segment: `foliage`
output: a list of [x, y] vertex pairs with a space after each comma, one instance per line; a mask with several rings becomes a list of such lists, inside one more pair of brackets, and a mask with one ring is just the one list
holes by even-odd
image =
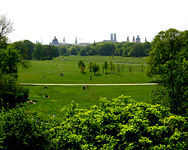
[[64, 55], [62, 56], [67, 56], [68, 54], [67, 47], [65, 46], [60, 46], [62, 47], [58, 47], [60, 57], [61, 56]]
[[[59, 56], [59, 52], [58, 48], [52, 45], [43, 45], [39, 43], [38, 43], [36, 44], [35, 45], [34, 50], [32, 54], [32, 56], [34, 59], [41, 60], [50, 60], [54, 58], [54, 57], [58, 57]], [[61, 53], [63, 53], [63, 51], [64, 50], [60, 49]], [[31, 57], [30, 54], [29, 56]]]
[[30, 41], [28, 40], [23, 40], [25, 41], [20, 41], [12, 43], [13, 48], [20, 51], [20, 53], [22, 57], [22, 59], [31, 60], [32, 58], [32, 53], [33, 55], [35, 45]]
[[81, 73], [84, 73], [85, 67], [85, 66], [84, 62], [80, 60], [78, 63], [78, 67], [80, 68]]
[[98, 73], [99, 73], [100, 68], [98, 64], [94, 63], [93, 62], [93, 66], [92, 69], [95, 75]]
[[69, 110], [64, 110], [68, 113], [65, 116], [65, 120], [59, 125], [49, 130], [53, 133], [57, 133], [57, 136], [52, 141], [57, 145], [56, 149], [184, 149], [187, 145], [187, 118], [171, 115], [169, 111], [163, 107], [159, 105], [151, 105], [143, 103], [137, 103], [133, 101], [130, 97], [126, 96], [121, 96], [108, 101], [105, 97], [101, 99], [102, 103], [98, 106], [95, 105], [88, 110], [82, 110], [78, 109], [74, 103]]
[[188, 37], [188, 31], [181, 32], [174, 29], [170, 29], [166, 31], [161, 31], [154, 39], [152, 43], [152, 50], [150, 53], [150, 55], [148, 63], [149, 64], [147, 73], [149, 77], [150, 76], [155, 75], [159, 75], [161, 80], [163, 84], [162, 91], [164, 91], [160, 94], [165, 93], [167, 102], [171, 108], [171, 112], [178, 114], [186, 114], [188, 95], [188, 43], [187, 45]]
[[123, 96], [109, 100], [105, 98], [100, 99], [101, 102], [99, 106], [94, 105], [89, 109], [79, 109], [75, 103], [72, 103], [71, 107], [62, 109], [63, 117], [60, 119], [52, 117], [47, 120], [44, 120], [36, 114], [28, 114], [23, 108], [9, 110], [8, 112], [4, 111], [0, 113], [0, 149], [16, 149], [14, 148], [22, 149], [57, 149], [55, 150], [64, 149], [167, 149], [171, 150], [176, 149], [186, 149], [187, 145], [187, 117], [172, 115], [169, 110], [159, 105], [152, 105], [144, 103], [137, 103], [128, 96]]
[[16, 109], [11, 109], [7, 111], [3, 110], [0, 114], [0, 123], [1, 121], [0, 128], [0, 149], [8, 150], [12, 149], [18, 149], [22, 150], [27, 149], [27, 150], [40, 149], [47, 149], [50, 147], [49, 142], [50, 134], [48, 134], [49, 124], [50, 123], [46, 122], [39, 117], [36, 113], [34, 114], [29, 114], [22, 108], [14, 108]]
[[0, 72], [3, 74], [15, 74], [13, 75], [17, 76], [18, 65], [21, 61], [19, 53], [19, 51], [12, 48], [12, 46], [7, 46], [7, 48], [5, 49], [0, 49]]
[[28, 90], [23, 88], [20, 84], [17, 83], [16, 79], [12, 76], [8, 74], [6, 75], [0, 75], [0, 101], [1, 99], [0, 106], [0, 110], [2, 107], [7, 108], [12, 108], [16, 106], [16, 105], [26, 101], [28, 98]]
[[12, 23], [10, 21], [9, 22], [5, 16], [1, 16], [0, 19], [0, 109], [5, 108], [10, 108], [14, 107], [18, 104], [27, 100], [28, 96], [28, 90], [27, 90], [22, 87], [17, 83], [18, 71], [18, 65], [20, 64], [23, 66], [21, 67], [26, 67], [28, 63], [22, 61], [20, 55], [20, 51], [15, 49], [13, 45], [8, 44], [7, 41], [8, 40], [6, 37], [7, 34], [13, 31]]
[[113, 73], [114, 75], [115, 70], [115, 66], [113, 62], [111, 61], [110, 60], [109, 67], [109, 68], [111, 72], [111, 75]]
[[92, 70], [93, 68], [93, 63], [91, 61], [88, 66], [88, 68], [90, 71], [90, 72], [94, 71]]
[[105, 61], [102, 66], [103, 70], [103, 74], [105, 69], [105, 74], [107, 74], [108, 70], [108, 63], [109, 62]]

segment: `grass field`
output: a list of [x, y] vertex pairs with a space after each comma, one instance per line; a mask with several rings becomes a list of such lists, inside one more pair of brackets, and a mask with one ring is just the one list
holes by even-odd
[[[152, 79], [148, 78], [145, 73], [146, 67], [145, 63], [146, 59], [147, 58], [138, 58], [116, 57], [115, 56], [113, 60], [111, 57], [93, 56], [82, 57], [80, 56], [69, 56], [65, 57], [60, 57], [53, 60], [47, 61], [31, 61], [31, 67], [28, 69], [20, 69], [19, 78], [20, 82], [31, 83], [85, 83], [138, 83], [148, 83], [155, 79]], [[111, 74], [105, 75], [102, 71], [102, 64], [104, 60], [108, 61], [108, 62], [112, 60], [115, 64], [120, 63], [120, 67], [121, 71], [120, 72], [118, 76], [116, 70], [115, 74]], [[99, 76], [94, 76], [92, 72], [90, 74], [88, 67], [89, 61], [98, 63], [100, 66], [100, 72]], [[78, 62], [79, 60], [83, 60], [85, 62], [86, 66], [85, 72], [84, 74], [80, 73], [80, 71], [78, 67]], [[63, 73], [64, 77], [60, 76], [60, 73]], [[89, 77], [92, 76], [92, 80], [90, 82]], [[131, 62], [135, 61], [137, 63], [136, 64]], [[131, 68], [131, 73], [130, 70], [130, 66]], [[131, 64], [126, 64], [129, 63]]]
[[[146, 58], [117, 57], [93, 56], [68, 56], [64, 57], [58, 57], [53, 60], [39, 61], [31, 61], [31, 67], [28, 69], [19, 69], [19, 81], [23, 83], [61, 83], [70, 84], [68, 83], [76, 84], [81, 83], [85, 84], [90, 83], [96, 83], [100, 84], [104, 83], [148, 83], [154, 81], [155, 79], [150, 79], [145, 75], [146, 65]], [[79, 104], [79, 108], [88, 108], [93, 105], [98, 105], [100, 97], [113, 98], [122, 95], [126, 95], [130, 96], [136, 100], [144, 102], [151, 103], [151, 99], [150, 94], [152, 90], [156, 88], [156, 86], [112, 86], [104, 87], [90, 86], [88, 90], [83, 90], [81, 86], [72, 86], [68, 87], [54, 86], [47, 86], [48, 88], [44, 90], [44, 86], [25, 86], [30, 89], [29, 99], [39, 101], [35, 104], [26, 104], [28, 111], [34, 111], [39, 113], [44, 116], [48, 117], [54, 114], [60, 117], [62, 113], [60, 110], [65, 106], [70, 106], [72, 101]], [[94, 62], [100, 65], [101, 69], [103, 61], [113, 61], [115, 65], [120, 64], [121, 70], [119, 75], [116, 70], [115, 74], [111, 74], [105, 75], [102, 71], [100, 68], [100, 75], [94, 76], [92, 72], [90, 73], [87, 67], [90, 62]], [[81, 73], [78, 67], [78, 61], [83, 60], [86, 66], [85, 73]], [[48, 94], [50, 97], [45, 99], [44, 94]], [[65, 76], [59, 76], [61, 72]], [[92, 80], [88, 80], [90, 76], [92, 76]], [[129, 71], [131, 66], [131, 72]]]
[[[37, 100], [39, 101], [35, 104], [28, 104], [27, 106], [28, 110], [37, 112], [42, 114], [43, 115], [47, 116], [51, 116], [54, 114], [58, 115], [56, 116], [61, 116], [62, 112], [60, 110], [65, 106], [70, 106], [71, 102], [73, 101], [78, 104], [79, 104], [79, 108], [88, 108], [93, 105], [97, 105], [99, 102], [100, 97], [114, 98], [119, 96], [123, 94], [123, 95], [127, 95], [132, 97], [133, 98], [137, 101], [148, 102], [146, 103], [151, 103], [151, 99], [150, 94], [152, 90], [156, 88], [156, 86], [114, 86], [102, 87], [92, 86], [85, 90], [83, 90], [81, 86], [66, 86], [68, 87], [60, 86], [47, 86], [47, 89], [44, 89], [44, 86], [28, 86], [26, 87], [30, 89], [30, 95], [29, 99], [33, 100]], [[47, 94], [51, 97], [45, 99], [44, 95]]]

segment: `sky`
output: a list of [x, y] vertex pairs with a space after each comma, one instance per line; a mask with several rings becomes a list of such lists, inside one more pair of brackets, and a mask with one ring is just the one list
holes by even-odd
[[135, 36], [139, 35], [142, 43], [146, 39], [151, 42], [158, 32], [166, 30], [170, 28], [175, 28], [178, 30], [183, 31], [188, 29], [188, 21], [187, 17], [188, 13], [188, 0], [0, 0], [0, 15], [5, 15], [14, 23], [13, 26], [15, 31], [8, 35], [9, 39], [9, 42], [13, 42], [21, 40], [29, 40], [35, 43], [36, 40], [44, 44], [49, 44], [53, 39], [55, 35], [60, 42], [63, 41], [64, 36], [67, 43], [74, 43], [76, 36], [79, 43], [84, 42], [99, 42], [105, 40], [110, 40], [110, 33], [116, 33], [118, 42], [126, 41], [128, 35], [130, 40]]

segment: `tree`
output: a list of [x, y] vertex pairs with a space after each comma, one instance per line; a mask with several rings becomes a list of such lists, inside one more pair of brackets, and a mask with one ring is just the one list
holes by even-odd
[[78, 46], [73, 46], [69, 48], [69, 51], [70, 55], [77, 55], [79, 53], [80, 49], [80, 47]]
[[115, 72], [115, 66], [113, 62], [111, 61], [110, 60], [109, 66], [111, 73], [111, 74]]
[[91, 73], [93, 69], [93, 63], [91, 61], [88, 66], [88, 68], [90, 71]]
[[93, 66], [93, 71], [96, 76], [96, 73], [98, 73], [100, 69], [98, 64], [94, 63]]
[[117, 66], [117, 72], [119, 76], [120, 73], [120, 63], [118, 63]]
[[36, 44], [34, 49], [33, 56], [35, 59], [41, 60], [43, 58], [44, 52], [43, 46], [40, 44]]
[[31, 60], [32, 59], [32, 55], [34, 50], [34, 45], [31, 41], [27, 40], [23, 40], [25, 41], [21, 41], [15, 42], [12, 44], [14, 49], [19, 50], [20, 50], [20, 51], [22, 58], [22, 59]]
[[[162, 90], [158, 90], [158, 91], [162, 91], [161, 94], [163, 93], [167, 94], [165, 96], [161, 96], [168, 102], [166, 102], [170, 107], [171, 112], [177, 114], [186, 114], [187, 105], [188, 93], [188, 38], [188, 31], [181, 32], [175, 29], [170, 29], [166, 31], [162, 31], [156, 35], [152, 43], [152, 51], [150, 52], [150, 56], [148, 62], [149, 65], [147, 70], [147, 74], [148, 76], [159, 75], [162, 82], [163, 83]], [[161, 100], [156, 100], [159, 101]]]
[[21, 63], [20, 55], [18, 50], [13, 49], [12, 46], [9, 46], [5, 49], [1, 49], [0, 52], [0, 72], [3, 74], [15, 74], [13, 75], [17, 76], [18, 64]]
[[10, 33], [14, 30], [13, 28], [13, 24], [9, 19], [8, 21], [7, 17], [2, 15], [1, 17], [0, 15], [0, 43], [3, 38], [3, 37], [7, 37], [5, 36]]
[[64, 56], [67, 55], [67, 47], [63, 46], [59, 47], [58, 46], [59, 54]]
[[103, 74], [105, 69], [105, 74], [107, 74], [108, 68], [108, 62], [105, 61], [103, 64]]
[[129, 54], [130, 54], [130, 56], [138, 57], [142, 57], [145, 56], [145, 53], [142, 45], [138, 43], [135, 43], [132, 47], [132, 48]]
[[86, 49], [82, 48], [80, 51], [80, 56], [87, 56], [87, 52]]
[[20, 56], [20, 52], [19, 50], [15, 50], [12, 45], [8, 45], [6, 35], [11, 32], [13, 31], [12, 23], [10, 21], [9, 22], [5, 16], [1, 16], [0, 19], [0, 110], [3, 106], [5, 108], [10, 108], [15, 107], [18, 103], [27, 101], [28, 95], [28, 90], [23, 89], [23, 87], [19, 84], [17, 84], [17, 80], [18, 74], [17, 76], [18, 69], [18, 65], [23, 62], [22, 61]]
[[85, 66], [84, 62], [80, 60], [78, 63], [78, 67], [80, 68], [81, 73], [84, 73], [85, 67]]

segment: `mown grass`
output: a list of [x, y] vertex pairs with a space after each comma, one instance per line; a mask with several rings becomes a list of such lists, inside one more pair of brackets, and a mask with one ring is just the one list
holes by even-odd
[[[130, 96], [137, 101], [151, 103], [151, 99], [150, 94], [152, 90], [156, 88], [156, 86], [110, 86], [106, 87], [100, 86], [101, 87], [95, 86], [90, 86], [87, 90], [83, 90], [81, 86], [47, 86], [46, 85], [47, 89], [42, 86], [25, 86], [30, 90], [30, 94], [29, 99], [32, 100], [37, 100], [38, 102], [34, 104], [27, 104], [27, 107], [28, 111], [32, 111], [40, 113], [43, 116], [49, 117], [53, 115], [60, 116], [64, 114], [61, 111], [62, 108], [66, 106], [69, 107], [72, 102], [73, 101], [78, 104], [79, 108], [89, 108], [93, 105], [98, 105], [100, 97], [112, 98], [117, 97], [121, 95], [126, 95]], [[46, 93], [47, 95], [48, 93], [49, 98], [44, 97]]]
[[[81, 56], [68, 56], [66, 57], [59, 57], [53, 60], [47, 61], [31, 61], [31, 67], [28, 69], [20, 69], [19, 74], [19, 78], [20, 82], [29, 83], [76, 83], [85, 83], [83, 84], [90, 83], [146, 83], [150, 82], [156, 79], [151, 79], [147, 77], [145, 73], [146, 67], [145, 63], [146, 59], [147, 58], [137, 58], [117, 57], [117, 56], [112, 59], [111, 57], [99, 56]], [[108, 72], [110, 74], [106, 75], [104, 74], [102, 68], [102, 64], [105, 60], [109, 62], [113, 60], [115, 64], [120, 63], [120, 70], [119, 75], [116, 68], [115, 74], [111, 74], [109, 69]], [[93, 72], [89, 72], [88, 66], [89, 62], [95, 62], [99, 64], [100, 66], [100, 71], [98, 76], [94, 76]], [[83, 75], [80, 71], [78, 67], [78, 63], [79, 59], [84, 61], [86, 66], [85, 72]], [[89, 77], [92, 76], [92, 80], [90, 82]], [[61, 73], [65, 76], [60, 76], [60, 72]], [[134, 61], [138, 64], [132, 63], [133, 62], [131, 61]], [[131, 64], [126, 64], [129, 62]], [[130, 69], [131, 67], [131, 71], [130, 73]]]
[[[31, 61], [31, 67], [28, 69], [19, 69], [19, 81], [23, 83], [61, 83], [70, 84], [68, 83], [76, 84], [80, 83], [84, 84], [95, 83], [101, 84], [112, 83], [147, 83], [151, 82], [156, 79], [151, 79], [147, 77], [145, 73], [147, 65], [146, 64], [146, 58], [117, 57], [97, 56], [68, 56], [64, 57], [58, 57], [53, 60], [37, 61]], [[88, 108], [93, 105], [98, 105], [100, 97], [113, 98], [122, 95], [126, 95], [130, 96], [136, 100], [144, 102], [151, 103], [151, 99], [150, 95], [152, 90], [156, 88], [156, 86], [112, 86], [104, 87], [90, 86], [88, 90], [83, 90], [81, 86], [72, 86], [68, 87], [58, 86], [47, 86], [48, 88], [44, 90], [44, 86], [25, 86], [30, 89], [29, 99], [39, 101], [35, 104], [27, 104], [28, 111], [34, 111], [40, 113], [44, 116], [48, 117], [54, 114], [58, 116], [62, 115], [61, 109], [65, 106], [70, 106], [72, 101], [79, 104], [79, 108]], [[102, 68], [102, 63], [105, 61], [109, 62], [113, 61], [115, 65], [120, 64], [120, 71], [118, 75], [117, 68], [114, 74], [111, 74], [109, 69], [107, 75], [103, 73]], [[100, 69], [99, 75], [95, 76], [92, 72], [89, 72], [88, 66], [89, 62], [94, 62], [100, 65]], [[83, 60], [86, 66], [85, 73], [81, 73], [78, 67], [79, 60]], [[48, 94], [50, 97], [45, 99], [44, 94]], [[92, 80], [88, 79], [92, 75]], [[131, 72], [129, 71], [131, 66]], [[63, 76], [60, 75], [61, 72]]]

